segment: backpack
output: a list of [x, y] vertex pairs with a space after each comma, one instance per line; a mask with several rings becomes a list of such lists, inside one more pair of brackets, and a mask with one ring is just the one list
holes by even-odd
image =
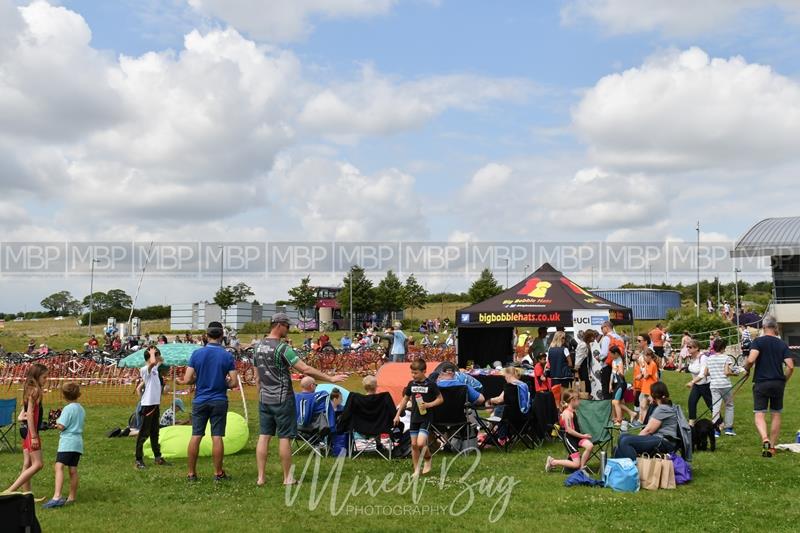
[[603, 480], [605, 487], [608, 487], [615, 491], [624, 492], [638, 492], [640, 483], [638, 470], [634, 461], [628, 458], [611, 458], [606, 461], [606, 465], [603, 474]]
[[609, 346], [609, 352], [608, 352], [605, 360], [605, 364], [610, 366], [612, 364], [614, 357], [610, 354], [610, 350], [612, 346], [617, 346], [620, 352], [624, 359], [625, 353], [625, 346], [624, 342], [620, 337], [609, 334], [608, 337], [610, 341]]

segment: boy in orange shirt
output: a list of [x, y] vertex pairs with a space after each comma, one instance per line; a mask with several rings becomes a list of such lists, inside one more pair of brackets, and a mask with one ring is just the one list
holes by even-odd
[[[639, 403], [639, 420], [633, 423], [633, 427], [639, 427], [643, 425], [647, 414], [648, 408], [651, 402], [651, 386], [658, 381], [658, 365], [655, 361], [655, 354], [652, 349], [648, 348], [644, 351], [644, 367], [640, 369], [641, 375], [640, 381], [641, 385], [641, 391]], [[636, 368], [633, 372], [636, 373]]]

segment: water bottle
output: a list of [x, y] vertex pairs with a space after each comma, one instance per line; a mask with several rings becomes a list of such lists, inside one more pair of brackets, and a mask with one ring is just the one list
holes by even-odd
[[601, 451], [600, 454], [600, 472], [601, 478], [604, 478], [605, 467], [606, 465], [606, 460], [607, 456], [605, 451]]
[[423, 406], [420, 404], [423, 402], [423, 398], [421, 394], [417, 394], [416, 397], [415, 397], [418, 409], [420, 415], [426, 415], [427, 411], [427, 409]]

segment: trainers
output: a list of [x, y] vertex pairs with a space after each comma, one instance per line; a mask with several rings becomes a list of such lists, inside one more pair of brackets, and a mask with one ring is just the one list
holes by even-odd
[[720, 438], [721, 436], [721, 434], [719, 430], [715, 430], [714, 433], [715, 438]]
[[146, 466], [143, 461], [138, 460], [135, 462], [135, 466], [138, 470], [142, 470], [146, 468]]
[[733, 428], [727, 428], [726, 430], [725, 428], [724, 434], [727, 436], [737, 436]]
[[159, 457], [154, 460], [154, 464], [161, 466], [171, 466], [171, 463], [167, 462], [163, 457]]
[[214, 479], [215, 482], [228, 481], [232, 478], [229, 476], [223, 471], [221, 474], [215, 474]]
[[545, 468], [545, 472], [551, 472], [553, 468], [552, 461], [553, 461], [553, 457], [552, 456], [548, 456], [546, 460]]
[[58, 499], [52, 499], [42, 505], [43, 508], [53, 508], [62, 507], [66, 504], [66, 499], [62, 498]]
[[196, 474], [189, 474], [191, 475], [187, 475], [187, 482], [197, 482], [198, 480], [198, 478]]
[[762, 457], [769, 458], [773, 457], [773, 449], [768, 441], [764, 441], [762, 445]]
[[638, 428], [643, 427], [644, 424], [638, 420], [634, 420], [636, 421], [631, 422], [630, 426], [633, 428]]

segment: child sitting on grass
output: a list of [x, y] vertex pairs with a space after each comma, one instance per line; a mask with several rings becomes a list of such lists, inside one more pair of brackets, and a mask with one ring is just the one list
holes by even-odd
[[[559, 420], [559, 424], [565, 433], [565, 444], [569, 452], [569, 458], [565, 460], [554, 459], [551, 455], [546, 458], [545, 472], [551, 472], [555, 466], [576, 470], [581, 470], [585, 467], [593, 449], [592, 438], [590, 434], [581, 433], [578, 425], [577, 410], [581, 400], [577, 391], [567, 388], [562, 394], [562, 410]], [[583, 453], [579, 453], [582, 447]]]
[[[56, 458], [55, 469], [55, 487], [52, 499], [43, 505], [43, 508], [52, 508], [61, 507], [75, 502], [79, 478], [77, 467], [83, 452], [83, 432], [85, 417], [85, 410], [77, 401], [80, 396], [80, 387], [77, 383], [69, 382], [62, 385], [62, 394], [67, 403], [57, 421], [57, 427], [61, 432]], [[62, 489], [64, 481], [64, 466], [69, 467], [70, 485], [68, 499], [62, 498]]]

